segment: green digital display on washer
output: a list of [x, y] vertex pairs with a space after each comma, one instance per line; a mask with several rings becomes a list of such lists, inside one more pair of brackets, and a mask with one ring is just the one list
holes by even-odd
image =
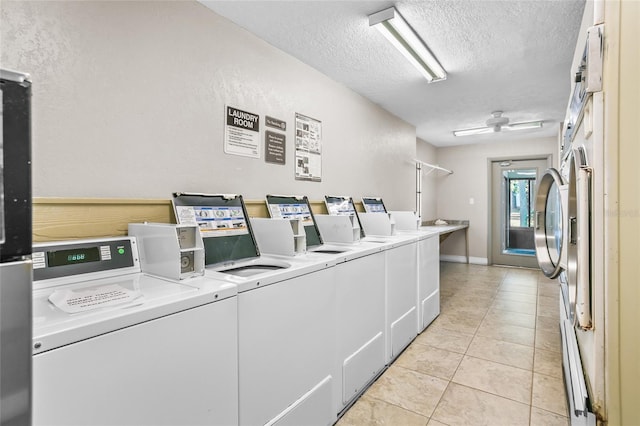
[[91, 262], [100, 261], [100, 252], [98, 247], [86, 247], [88, 248], [66, 249], [67, 250], [49, 251], [47, 254], [47, 263], [49, 267], [61, 266]]

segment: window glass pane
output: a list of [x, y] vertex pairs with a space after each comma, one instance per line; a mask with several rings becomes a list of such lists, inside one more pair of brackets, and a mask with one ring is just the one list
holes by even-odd
[[533, 227], [533, 210], [532, 199], [534, 192], [532, 179], [509, 179], [509, 225], [512, 227]]

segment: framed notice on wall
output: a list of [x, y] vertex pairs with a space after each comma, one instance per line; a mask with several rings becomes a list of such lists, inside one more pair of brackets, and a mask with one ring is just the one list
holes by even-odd
[[259, 115], [254, 113], [246, 112], [230, 106], [226, 106], [225, 112], [226, 120], [224, 144], [224, 153], [229, 154], [260, 158], [260, 124]]
[[295, 118], [295, 179], [302, 180], [321, 181], [322, 173], [322, 140], [321, 121], [296, 113]]
[[265, 162], [268, 163], [284, 165], [286, 162], [286, 137], [285, 133], [279, 133], [286, 131], [286, 122], [282, 120], [266, 115], [265, 118], [265, 126], [278, 131], [265, 130]]

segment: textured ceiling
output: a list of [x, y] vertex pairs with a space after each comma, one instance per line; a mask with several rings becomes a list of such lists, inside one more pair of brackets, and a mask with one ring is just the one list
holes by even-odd
[[[570, 69], [584, 7], [584, 0], [505, 0], [495, 1], [473, 0], [321, 1], [202, 1], [206, 6], [273, 45], [373, 101], [390, 112], [416, 126], [418, 137], [436, 146], [446, 146], [511, 139], [555, 136], [563, 119], [570, 93]], [[449, 74], [447, 80], [429, 84], [380, 33], [368, 25], [368, 15], [393, 5], [427, 44]], [[533, 120], [545, 120], [543, 129], [454, 138], [452, 131], [456, 129], [483, 126], [493, 110], [502, 110], [512, 123]]]

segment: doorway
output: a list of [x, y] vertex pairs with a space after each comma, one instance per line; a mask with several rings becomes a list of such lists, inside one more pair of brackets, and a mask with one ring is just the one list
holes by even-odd
[[538, 268], [538, 264], [535, 253], [534, 237], [535, 217], [534, 202], [538, 180], [550, 165], [548, 158], [491, 161], [492, 170], [491, 175], [491, 264]]

